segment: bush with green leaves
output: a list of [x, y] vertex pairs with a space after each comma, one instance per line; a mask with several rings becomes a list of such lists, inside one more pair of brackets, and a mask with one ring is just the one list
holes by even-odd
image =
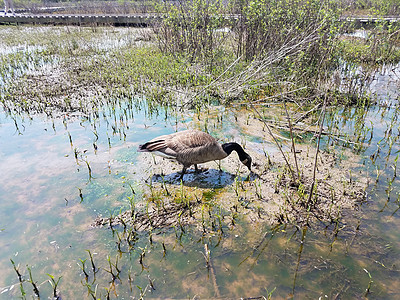
[[224, 39], [224, 35], [218, 31], [224, 24], [224, 19], [221, 0], [188, 0], [190, 1], [163, 2], [156, 4], [156, 11], [163, 15], [163, 19], [158, 26], [155, 27], [155, 32], [158, 37], [158, 46], [162, 51], [170, 53], [185, 53], [192, 63], [194, 60], [211, 61], [219, 50]]
[[321, 74], [321, 70], [330, 70], [335, 56], [336, 47], [336, 37], [339, 31], [339, 11], [334, 1], [270, 0], [234, 0], [225, 2], [205, 0], [190, 0], [192, 1], [166, 2], [158, 3], [157, 10], [164, 15], [164, 19], [155, 29], [158, 39], [158, 45], [161, 50], [169, 53], [184, 54], [192, 61], [199, 60], [208, 65], [214, 64], [217, 59], [223, 60], [229, 55], [231, 59], [235, 57], [250, 63], [255, 60], [263, 60], [267, 57], [280, 57], [273, 62], [277, 70], [294, 81], [301, 81], [301, 84], [315, 84], [317, 77]]

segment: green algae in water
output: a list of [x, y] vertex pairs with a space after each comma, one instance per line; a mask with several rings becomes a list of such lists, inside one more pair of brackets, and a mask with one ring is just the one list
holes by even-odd
[[217, 191], [213, 189], [214, 190], [205, 191], [203, 192], [203, 196], [206, 201], [210, 201], [213, 200], [218, 193]]

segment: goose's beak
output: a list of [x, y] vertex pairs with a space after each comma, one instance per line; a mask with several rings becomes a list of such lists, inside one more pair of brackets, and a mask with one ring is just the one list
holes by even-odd
[[251, 160], [247, 160], [245, 161], [244, 162], [245, 166], [249, 169], [250, 172], [251, 170]]

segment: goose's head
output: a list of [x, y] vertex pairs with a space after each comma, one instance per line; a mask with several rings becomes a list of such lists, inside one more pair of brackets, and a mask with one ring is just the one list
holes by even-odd
[[241, 161], [251, 172], [251, 166], [252, 160], [250, 156], [246, 153], [245, 152], [242, 158], [244, 159], [241, 159]]
[[227, 155], [230, 155], [233, 150], [235, 150], [238, 154], [240, 160], [251, 172], [251, 165], [252, 161], [251, 157], [247, 154], [239, 144], [235, 142], [229, 142], [231, 143], [226, 143], [222, 145], [223, 150], [224, 150]]

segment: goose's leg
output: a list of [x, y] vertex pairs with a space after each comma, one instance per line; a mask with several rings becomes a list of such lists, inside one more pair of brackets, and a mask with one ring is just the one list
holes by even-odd
[[204, 172], [208, 170], [208, 168], [198, 168], [197, 164], [193, 165], [195, 166], [195, 172], [198, 173]]
[[180, 180], [183, 180], [183, 177], [187, 169], [188, 168], [184, 166], [181, 172]]

